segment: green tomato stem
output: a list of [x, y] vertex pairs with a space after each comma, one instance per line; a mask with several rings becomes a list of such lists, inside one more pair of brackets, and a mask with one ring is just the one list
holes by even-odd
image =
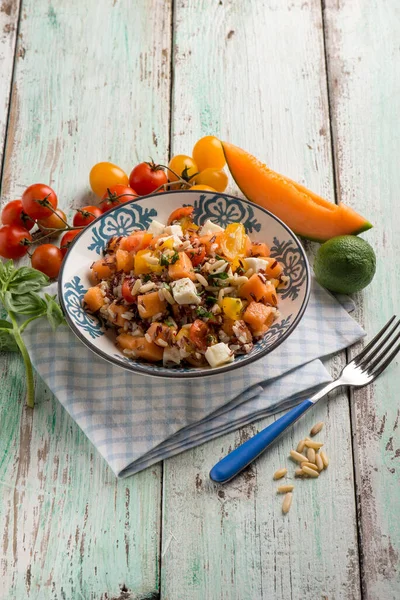
[[27, 406], [33, 409], [34, 405], [34, 398], [35, 394], [34, 387], [34, 382], [33, 369], [29, 354], [21, 335], [20, 329], [14, 314], [10, 312], [9, 315], [11, 320], [13, 324], [13, 331], [16, 342], [21, 352], [25, 366], [27, 381]]

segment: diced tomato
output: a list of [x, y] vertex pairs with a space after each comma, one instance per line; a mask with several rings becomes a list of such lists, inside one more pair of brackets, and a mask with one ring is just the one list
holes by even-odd
[[206, 250], [204, 245], [200, 245], [198, 248], [192, 249], [187, 251], [186, 253], [187, 255], [190, 259], [192, 263], [193, 267], [195, 267], [201, 264], [204, 259], [206, 255]]
[[185, 207], [180, 207], [172, 212], [169, 217], [167, 223], [167, 225], [171, 225], [174, 221], [178, 221], [186, 217], [190, 217], [194, 211], [194, 207], [192, 206], [189, 206]]
[[207, 349], [206, 339], [209, 332], [209, 328], [207, 324], [203, 321], [196, 319], [191, 326], [189, 334], [190, 339], [196, 347], [203, 351]]
[[133, 286], [134, 282], [135, 281], [128, 278], [126, 278], [123, 283], [121, 291], [122, 295], [126, 302], [131, 303], [132, 303], [136, 302], [137, 296], [132, 295], [131, 290]]
[[123, 250], [135, 252], [142, 250], [148, 247], [152, 241], [153, 235], [150, 233], [143, 231], [138, 231], [121, 240], [120, 246]]

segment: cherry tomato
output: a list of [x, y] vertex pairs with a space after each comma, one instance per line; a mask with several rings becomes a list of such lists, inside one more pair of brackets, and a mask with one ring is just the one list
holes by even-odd
[[221, 169], [225, 166], [226, 162], [222, 146], [220, 140], [214, 136], [205, 136], [196, 142], [192, 152], [193, 158], [197, 164], [198, 167], [201, 171], [207, 168]]
[[112, 208], [113, 208], [126, 202], [136, 199], [138, 195], [135, 190], [128, 186], [120, 184], [116, 184], [108, 188], [106, 192], [103, 196], [99, 206], [103, 214]]
[[129, 180], [130, 186], [137, 190], [140, 195], [146, 195], [153, 192], [161, 185], [167, 183], [168, 179], [166, 174], [163, 168], [153, 162], [142, 162], [133, 169], [130, 175]]
[[63, 255], [60, 249], [54, 245], [50, 244], [43, 244], [35, 249], [31, 259], [32, 267], [42, 272], [51, 278], [57, 277], [63, 260]]
[[102, 197], [107, 192], [107, 188], [117, 184], [121, 184], [127, 186], [129, 182], [127, 174], [119, 167], [109, 162], [100, 162], [93, 166], [90, 172], [89, 179], [91, 188], [97, 196]]
[[128, 303], [132, 303], [136, 302], [137, 296], [133, 296], [131, 292], [132, 287], [135, 282], [136, 281], [132, 280], [126, 278], [123, 283], [122, 286], [121, 292], [123, 297]]
[[201, 245], [197, 248], [186, 251], [187, 256], [189, 257], [191, 261], [193, 266], [195, 267], [202, 263], [206, 255], [206, 250], [204, 245]]
[[34, 219], [44, 219], [51, 216], [53, 212], [52, 209], [56, 209], [58, 201], [55, 192], [48, 186], [44, 184], [33, 184], [25, 190], [22, 196], [22, 203], [24, 211], [31, 217]]
[[32, 229], [35, 224], [33, 220], [24, 212], [21, 200], [14, 200], [5, 205], [2, 211], [1, 216], [2, 221], [3, 225], [13, 225], [25, 228], [28, 232]]
[[15, 259], [24, 256], [28, 250], [29, 244], [32, 240], [30, 233], [25, 228], [13, 225], [5, 225], [0, 228], [0, 256], [9, 259]]
[[209, 332], [209, 328], [205, 322], [201, 320], [196, 319], [190, 327], [189, 336], [194, 345], [201, 350], [205, 351], [207, 348], [206, 338]]
[[103, 213], [100, 208], [96, 206], [86, 206], [78, 210], [73, 219], [73, 225], [77, 227], [86, 226], [93, 221]]
[[230, 223], [226, 228], [221, 237], [220, 246], [223, 254], [230, 260], [234, 260], [236, 257], [245, 255], [248, 244], [248, 237], [245, 232], [245, 229], [242, 223]]
[[152, 241], [153, 237], [151, 233], [144, 231], [138, 231], [121, 240], [120, 245], [120, 249], [130, 252], [137, 252], [144, 249], [148, 247]]
[[[48, 233], [49, 228], [50, 229], [58, 230], [65, 229], [66, 225], [67, 218], [65, 214], [62, 210], [58, 209], [48, 218], [39, 220], [38, 223], [39, 229], [44, 233]], [[59, 233], [56, 231], [53, 235], [48, 237], [56, 237]]]
[[75, 237], [81, 233], [81, 231], [79, 230], [71, 230], [64, 234], [64, 235], [61, 239], [60, 245], [60, 249], [64, 257], [68, 250], [68, 249]]
[[202, 184], [197, 185], [197, 184], [190, 187], [190, 190], [196, 190], [209, 191], [217, 193], [217, 190], [214, 188], [210, 186]]
[[177, 221], [182, 219], [186, 217], [190, 217], [194, 211], [194, 207], [192, 206], [189, 206], [185, 207], [180, 207], [176, 209], [172, 212], [168, 218], [167, 223], [167, 225], [171, 225], [174, 221]]
[[[186, 181], [189, 181], [198, 171], [197, 165], [191, 157], [183, 155], [175, 155], [170, 161], [168, 167], [178, 175]], [[177, 181], [178, 179], [174, 173], [168, 170], [168, 178], [170, 182]]]
[[206, 168], [198, 174], [195, 178], [195, 185], [203, 185], [210, 186], [219, 192], [223, 192], [226, 188], [228, 184], [228, 178], [226, 174], [223, 170], [212, 168]]

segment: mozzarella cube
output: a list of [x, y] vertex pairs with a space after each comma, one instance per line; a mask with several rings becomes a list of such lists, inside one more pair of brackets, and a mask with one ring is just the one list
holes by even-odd
[[194, 283], [188, 278], [183, 278], [176, 281], [171, 284], [172, 288], [173, 296], [176, 302], [180, 305], [195, 304], [199, 304], [201, 301], [200, 297], [197, 295], [197, 291]]
[[169, 235], [181, 237], [184, 235], [182, 229], [180, 225], [175, 225], [177, 224], [173, 225], [172, 225], [165, 227], [164, 232], [165, 233]]
[[150, 224], [148, 228], [148, 232], [153, 234], [155, 236], [161, 235], [163, 234], [165, 229], [165, 225], [161, 223], [154, 219], [153, 219]]
[[174, 241], [173, 246], [174, 249], [176, 250], [180, 248], [184, 242], [175, 234], [172, 236]]
[[251, 257], [253, 258], [247, 258], [246, 257], [245, 262], [247, 269], [252, 269], [256, 273], [260, 271], [261, 270], [266, 270], [269, 263], [265, 260], [260, 258]]
[[227, 344], [221, 342], [209, 347], [205, 353], [205, 357], [212, 368], [215, 368], [234, 361], [234, 357], [233, 353], [229, 348]]
[[204, 224], [199, 233], [200, 236], [219, 233], [220, 232], [224, 231], [224, 229], [210, 220], [208, 218]]

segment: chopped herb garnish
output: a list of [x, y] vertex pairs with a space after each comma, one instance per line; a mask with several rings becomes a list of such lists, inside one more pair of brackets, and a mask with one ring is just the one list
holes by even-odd
[[212, 278], [222, 279], [223, 280], [229, 278], [229, 276], [227, 272], [223, 272], [219, 273], [213, 273], [209, 274], [209, 277]]
[[168, 319], [163, 322], [169, 327], [173, 327], [174, 325], [174, 323], [169, 319]]
[[167, 257], [163, 254], [161, 254], [160, 259], [160, 265], [163, 266], [169, 266], [170, 263], [169, 262]]
[[212, 313], [208, 311], [203, 307], [199, 306], [196, 310], [198, 316], [203, 317], [209, 318], [213, 317], [213, 313]]
[[225, 259], [217, 254], [215, 256], [216, 261], [217, 260], [225, 260]]
[[243, 268], [242, 267], [238, 267], [236, 270], [236, 273], [239, 275], [243, 275], [245, 272]]
[[179, 259], [179, 255], [177, 251], [176, 250], [170, 261], [171, 266], [172, 265], [176, 263]]
[[217, 343], [217, 339], [214, 335], [210, 334], [209, 333], [206, 337], [206, 342], [208, 346], [212, 345]]
[[151, 275], [149, 274], [145, 274], [143, 277], [143, 282], [145, 283], [150, 281], [151, 279]]
[[210, 303], [214, 304], [217, 300], [217, 298], [212, 296], [207, 296], [205, 300], [207, 302], [205, 303]]

